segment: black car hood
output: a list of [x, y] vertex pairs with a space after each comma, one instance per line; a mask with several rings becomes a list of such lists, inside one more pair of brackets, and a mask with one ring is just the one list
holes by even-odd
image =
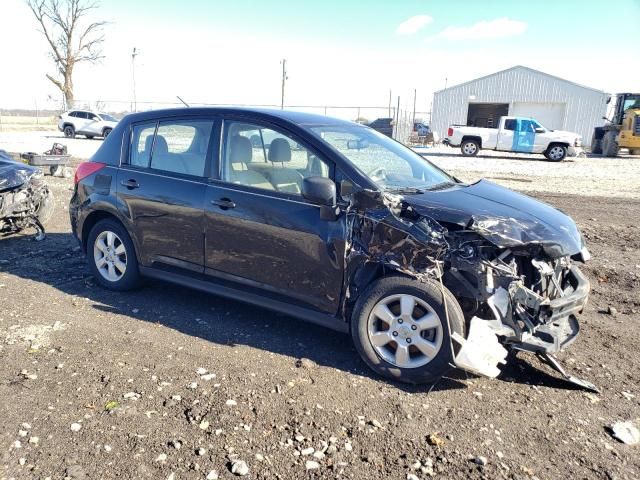
[[455, 226], [474, 231], [498, 247], [510, 248], [534, 245], [539, 245], [550, 258], [579, 254], [583, 247], [582, 237], [573, 220], [562, 212], [544, 203], [485, 180], [470, 185], [458, 184], [444, 190], [428, 191], [421, 194], [404, 195], [404, 201], [420, 214], [427, 216], [446, 226]]
[[31, 179], [32, 177], [40, 172], [38, 168], [30, 166], [20, 162], [13, 161], [9, 155], [0, 149], [0, 191], [4, 191], [13, 189], [19, 187]]

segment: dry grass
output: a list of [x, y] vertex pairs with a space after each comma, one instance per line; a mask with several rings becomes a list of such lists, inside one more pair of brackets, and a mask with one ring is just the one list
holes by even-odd
[[32, 116], [14, 116], [0, 115], [0, 132], [17, 132], [36, 131], [53, 130], [57, 129], [57, 116], [44, 116], [40, 117]]

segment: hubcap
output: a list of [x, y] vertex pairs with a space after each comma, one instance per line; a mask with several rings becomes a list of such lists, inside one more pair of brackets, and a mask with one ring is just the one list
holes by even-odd
[[476, 144], [472, 143], [466, 143], [463, 148], [464, 152], [468, 154], [472, 154], [476, 152], [477, 146], [476, 148]]
[[94, 244], [94, 260], [97, 268], [102, 277], [111, 282], [116, 282], [120, 280], [125, 273], [127, 265], [127, 257], [125, 245], [116, 233], [109, 231], [103, 231], [97, 237]]
[[368, 319], [368, 335], [370, 343], [378, 355], [390, 364], [402, 368], [417, 368], [428, 364], [438, 353], [442, 345], [443, 329], [440, 318], [430, 305], [420, 298], [407, 294], [396, 294], [381, 299], [374, 307]]
[[558, 159], [562, 157], [563, 153], [563, 149], [559, 147], [554, 147], [550, 150], [549, 155], [552, 159]]

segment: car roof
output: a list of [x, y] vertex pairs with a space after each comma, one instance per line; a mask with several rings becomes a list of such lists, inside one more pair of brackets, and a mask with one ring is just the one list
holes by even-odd
[[319, 125], [346, 126], [360, 125], [353, 122], [332, 117], [316, 114], [298, 111], [263, 108], [237, 107], [188, 107], [183, 108], [176, 108], [153, 110], [131, 114], [127, 116], [128, 120], [132, 122], [137, 121], [151, 120], [162, 117], [176, 117], [186, 115], [229, 114], [240, 114], [244, 116], [249, 116], [254, 115], [261, 118], [270, 118], [278, 120], [284, 120], [295, 124], [307, 126]]

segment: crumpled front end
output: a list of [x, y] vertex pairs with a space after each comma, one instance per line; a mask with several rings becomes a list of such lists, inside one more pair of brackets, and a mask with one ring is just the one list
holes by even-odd
[[0, 156], [0, 234], [7, 235], [19, 232], [32, 227], [36, 231], [35, 240], [41, 240], [45, 238], [44, 220], [50, 216], [54, 206], [51, 192], [44, 181], [42, 172], [38, 169], [9, 160], [3, 162]]
[[579, 333], [578, 315], [586, 305], [590, 288], [589, 281], [569, 257], [550, 259], [540, 256], [541, 249], [532, 249], [539, 254], [527, 255], [525, 251], [515, 252], [510, 249], [496, 249], [488, 246], [472, 248], [466, 243], [461, 253], [450, 257], [450, 268], [447, 273], [447, 284], [459, 299], [468, 316], [485, 320], [502, 342], [517, 349], [538, 353], [554, 353], [570, 345]]

